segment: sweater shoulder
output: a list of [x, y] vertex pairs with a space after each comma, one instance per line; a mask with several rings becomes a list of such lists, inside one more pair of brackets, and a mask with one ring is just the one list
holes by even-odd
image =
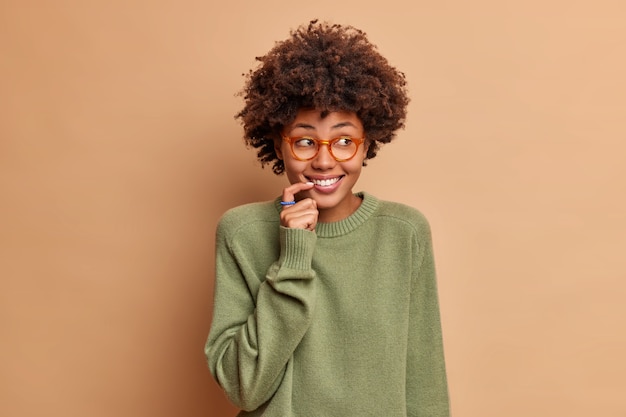
[[279, 221], [279, 216], [274, 201], [258, 202], [250, 203], [235, 207], [228, 210], [222, 215], [218, 222], [218, 233], [224, 233], [231, 234], [242, 228], [253, 227], [260, 223], [275, 223]]
[[429, 222], [425, 215], [419, 210], [411, 206], [402, 203], [390, 201], [380, 200], [378, 209], [376, 212], [375, 216], [393, 222], [404, 223], [408, 226], [412, 227], [418, 234], [423, 235], [423, 234], [430, 235], [430, 227]]

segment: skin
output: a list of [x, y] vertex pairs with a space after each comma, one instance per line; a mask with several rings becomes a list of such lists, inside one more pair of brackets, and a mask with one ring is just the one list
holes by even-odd
[[[361, 199], [353, 194], [353, 188], [359, 178], [367, 150], [366, 142], [358, 148], [356, 155], [348, 161], [338, 162], [332, 156], [327, 146], [321, 146], [318, 155], [310, 161], [299, 161], [293, 157], [289, 144], [281, 139], [274, 144], [278, 157], [284, 161], [286, 174], [290, 184], [283, 191], [283, 201], [296, 201], [295, 205], [284, 207], [281, 212], [281, 225], [285, 227], [302, 228], [313, 231], [317, 222], [335, 222], [350, 216], [361, 205]], [[320, 111], [312, 109], [301, 109], [292, 123], [284, 128], [282, 133], [287, 137], [310, 136], [317, 139], [326, 140], [345, 135], [357, 138], [364, 138], [364, 130], [361, 122], [354, 112], [330, 112], [322, 119]], [[338, 181], [326, 186], [314, 182], [336, 178]]]

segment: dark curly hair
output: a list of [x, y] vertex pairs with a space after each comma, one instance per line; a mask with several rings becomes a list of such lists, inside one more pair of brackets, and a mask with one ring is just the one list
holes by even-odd
[[255, 59], [261, 62], [257, 68], [248, 72], [245, 85], [240, 94], [245, 99], [245, 107], [234, 117], [241, 119], [244, 129], [244, 137], [247, 145], [258, 149], [257, 156], [263, 166], [273, 162], [273, 172], [281, 175], [284, 171], [284, 165], [275, 152], [274, 143], [283, 128], [294, 120], [299, 110], [305, 108], [314, 108], [326, 113], [334, 111], [350, 111], [356, 113], [363, 125], [368, 144], [366, 159], [374, 158], [381, 144], [390, 142], [398, 129], [404, 127], [408, 102], [405, 75], [390, 65], [373, 44], [369, 42], [364, 32], [351, 26], [312, 21], [307, 25], [290, 32], [291, 37], [278, 43], [264, 56]]

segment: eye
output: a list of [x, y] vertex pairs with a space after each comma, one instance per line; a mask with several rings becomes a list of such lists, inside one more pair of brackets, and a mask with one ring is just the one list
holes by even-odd
[[307, 137], [302, 137], [294, 141], [294, 146], [298, 147], [299, 148], [314, 148], [316, 145], [315, 140], [311, 138]]
[[340, 137], [342, 138], [338, 138], [335, 142], [335, 146], [342, 147], [348, 147], [352, 145], [353, 143], [353, 141], [351, 137]]

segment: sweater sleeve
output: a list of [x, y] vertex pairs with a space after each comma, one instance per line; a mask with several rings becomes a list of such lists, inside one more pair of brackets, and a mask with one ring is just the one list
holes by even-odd
[[416, 237], [416, 249], [414, 259], [413, 278], [410, 302], [409, 332], [407, 366], [407, 416], [414, 417], [446, 417], [450, 415], [447, 383], [436, 278], [430, 230], [428, 223], [424, 223], [420, 228]]
[[205, 350], [210, 370], [218, 383], [236, 406], [247, 411], [256, 409], [268, 400], [278, 388], [282, 380], [288, 362], [309, 327], [315, 300], [315, 273], [310, 267], [316, 240], [315, 233], [300, 229], [291, 229], [280, 227], [280, 256], [267, 270], [265, 280], [259, 281], [258, 277], [249, 278], [246, 273], [256, 254], [250, 253], [255, 247], [249, 243], [242, 245], [223, 227], [218, 227], [216, 246], [216, 277], [213, 319]]

